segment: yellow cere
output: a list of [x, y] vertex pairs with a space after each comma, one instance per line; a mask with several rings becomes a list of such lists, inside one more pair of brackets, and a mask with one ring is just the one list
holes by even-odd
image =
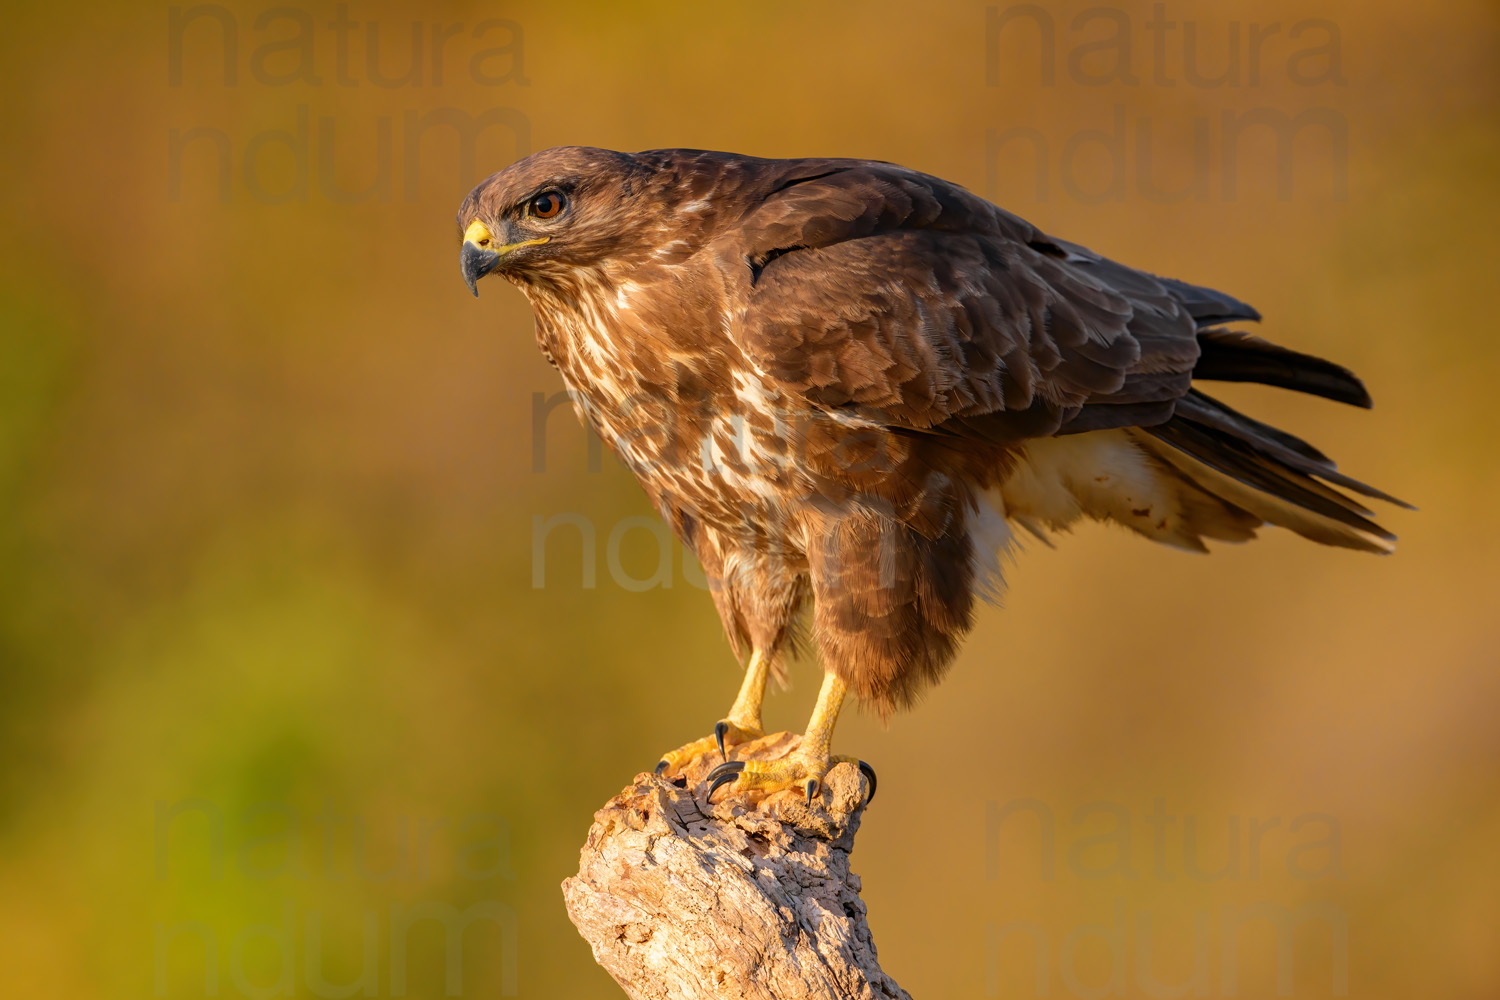
[[469, 242], [479, 246], [485, 246], [491, 239], [490, 232], [483, 222], [476, 219], [466, 229], [463, 236], [464, 242]]
[[499, 246], [492, 245], [492, 236], [487, 227], [480, 220], [475, 220], [466, 229], [463, 238], [465, 242], [486, 248], [502, 255], [526, 246], [545, 244], [551, 237], [541, 237]]

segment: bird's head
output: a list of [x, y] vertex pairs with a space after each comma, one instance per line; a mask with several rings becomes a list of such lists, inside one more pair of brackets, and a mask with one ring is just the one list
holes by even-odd
[[650, 245], [658, 222], [638, 204], [651, 171], [630, 154], [585, 147], [558, 147], [535, 153], [488, 177], [467, 196], [458, 214], [461, 271], [465, 281], [477, 297], [477, 280], [494, 271], [518, 283], [564, 282], [576, 269], [590, 267]]

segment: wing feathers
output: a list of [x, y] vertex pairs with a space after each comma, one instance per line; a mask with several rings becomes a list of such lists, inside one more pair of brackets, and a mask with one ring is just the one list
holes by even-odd
[[1217, 503], [1330, 543], [1386, 552], [1393, 537], [1368, 518], [1368, 508], [1341, 491], [1401, 504], [1391, 496], [1339, 472], [1326, 455], [1292, 435], [1254, 420], [1192, 389], [1193, 380], [1252, 381], [1305, 392], [1359, 406], [1371, 405], [1365, 386], [1346, 368], [1219, 325], [1261, 319], [1256, 309], [1224, 293], [1128, 268], [1082, 247], [1046, 236], [1026, 222], [943, 181], [887, 164], [849, 162], [835, 172], [825, 161], [794, 175], [748, 212], [734, 248], [721, 254], [727, 279], [746, 289], [745, 307], [731, 326], [736, 343], [757, 369], [815, 405], [925, 436], [1008, 445], [1036, 437], [1127, 429], [1169, 470]]
[[1346, 368], [1316, 357], [1289, 350], [1247, 333], [1222, 329], [1206, 329], [1199, 333], [1201, 355], [1193, 370], [1194, 378], [1223, 381], [1249, 381], [1305, 392], [1364, 408], [1371, 408], [1372, 401], [1362, 382]]
[[1157, 277], [1158, 282], [1173, 293], [1186, 307], [1199, 327], [1209, 326], [1232, 321], [1259, 321], [1263, 318], [1256, 309], [1220, 291], [1190, 284], [1176, 279]]

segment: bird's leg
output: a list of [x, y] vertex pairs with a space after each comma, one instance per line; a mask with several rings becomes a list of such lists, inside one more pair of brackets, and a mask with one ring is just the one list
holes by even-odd
[[810, 804], [821, 786], [823, 777], [837, 763], [855, 764], [870, 782], [869, 798], [873, 798], [876, 783], [873, 768], [854, 757], [831, 754], [832, 733], [846, 694], [846, 684], [830, 670], [825, 676], [814, 711], [800, 745], [787, 757], [773, 761], [726, 761], [709, 773], [710, 795], [720, 786], [732, 782], [741, 790], [756, 789], [770, 792], [795, 787], [803, 792]]
[[762, 707], [769, 671], [769, 658], [756, 649], [752, 654], [741, 688], [727, 717], [715, 725], [715, 739], [721, 755], [726, 761], [725, 744], [726, 735], [734, 744], [763, 736], [762, 719]]
[[656, 767], [656, 774], [679, 769], [691, 760], [716, 748], [722, 757], [727, 760], [726, 745], [745, 742], [763, 735], [761, 717], [763, 699], [769, 672], [770, 657], [756, 649], [752, 654], [738, 695], [728, 715], [716, 724], [713, 736], [703, 738], [666, 753]]

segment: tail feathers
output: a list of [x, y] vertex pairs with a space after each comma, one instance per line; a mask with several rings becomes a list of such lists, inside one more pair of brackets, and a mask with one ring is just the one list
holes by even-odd
[[1196, 391], [1179, 403], [1177, 415], [1167, 423], [1134, 431], [1139, 445], [1201, 490], [1268, 523], [1282, 526], [1320, 543], [1382, 553], [1394, 551], [1395, 536], [1365, 516], [1372, 513], [1360, 503], [1319, 480], [1333, 482], [1364, 495], [1402, 503], [1338, 472], [1331, 461], [1298, 439], [1242, 415]]
[[1372, 407], [1372, 400], [1360, 379], [1344, 367], [1313, 356], [1292, 351], [1250, 334], [1226, 329], [1205, 329], [1198, 332], [1200, 356], [1193, 369], [1193, 378], [1220, 381], [1256, 382], [1308, 393], [1365, 408]]
[[[1178, 402], [1175, 413], [1192, 422], [1216, 429], [1250, 445], [1260, 453], [1309, 476], [1314, 476], [1362, 495], [1413, 510], [1411, 505], [1385, 492], [1339, 472], [1334, 462], [1315, 447], [1291, 434], [1256, 420], [1197, 390], [1190, 390], [1186, 397]], [[1369, 510], [1356, 504], [1359, 513], [1370, 514]]]
[[[1371, 510], [1335, 486], [1357, 495], [1408, 506], [1392, 496], [1339, 472], [1332, 460], [1304, 440], [1242, 414], [1193, 388], [1177, 401], [1171, 419], [1161, 423], [1139, 425], [1129, 433], [1142, 449], [1201, 491], [1252, 518], [1289, 528], [1317, 542], [1377, 552], [1393, 552], [1395, 537], [1370, 519]], [[1367, 408], [1373, 403], [1361, 380], [1342, 365], [1284, 348], [1251, 334], [1223, 328], [1225, 322], [1261, 319], [1253, 308], [1221, 292], [1167, 279], [1158, 279], [1185, 307], [1196, 325], [1199, 354], [1191, 373], [1193, 379], [1263, 383]]]

